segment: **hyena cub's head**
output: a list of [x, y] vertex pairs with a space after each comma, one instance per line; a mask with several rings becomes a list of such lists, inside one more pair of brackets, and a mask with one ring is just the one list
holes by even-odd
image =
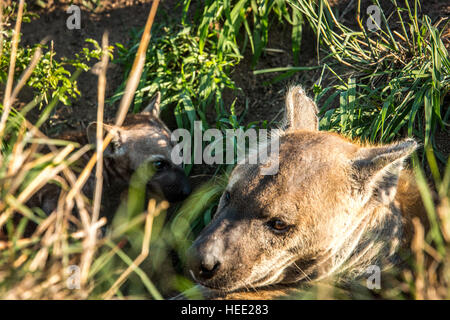
[[375, 258], [367, 253], [379, 246], [375, 239], [393, 244], [401, 232], [399, 218], [391, 209], [396, 194], [397, 182], [403, 161], [416, 147], [416, 143], [410, 139], [396, 144], [379, 147], [363, 147], [332, 133], [318, 131], [317, 106], [304, 93], [300, 87], [293, 87], [286, 97], [286, 121], [283, 134], [279, 137], [279, 158], [269, 161], [279, 161], [278, 173], [271, 175], [261, 175], [262, 169], [269, 164], [240, 164], [234, 170], [212, 221], [201, 233], [188, 252], [188, 267], [195, 280], [207, 287], [225, 291], [317, 279], [330, 274], [342, 267], [346, 261]]
[[[157, 196], [163, 196], [167, 201], [174, 202], [184, 200], [191, 192], [191, 186], [189, 181], [182, 168], [174, 164], [171, 159], [172, 144], [170, 136], [171, 132], [161, 120], [159, 117], [160, 109], [160, 95], [159, 91], [156, 97], [143, 111], [138, 114], [128, 115], [121, 127], [104, 124], [104, 129], [115, 136], [104, 152], [106, 170], [114, 172], [114, 176], [119, 176], [125, 181], [129, 181], [130, 177], [136, 170], [144, 165], [153, 165], [156, 171], [148, 184], [150, 191]], [[97, 123], [91, 123], [88, 127], [88, 139], [90, 143], [95, 143], [96, 139], [96, 133]]]

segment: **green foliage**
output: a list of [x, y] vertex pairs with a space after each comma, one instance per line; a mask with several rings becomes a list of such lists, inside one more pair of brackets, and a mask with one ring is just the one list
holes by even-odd
[[[198, 7], [194, 20], [194, 24], [199, 26], [198, 31], [200, 49], [202, 50], [207, 40], [213, 37], [217, 37], [218, 41], [217, 45], [220, 51], [232, 51], [238, 55], [244, 52], [249, 42], [250, 44], [253, 56], [251, 65], [255, 66], [266, 47], [269, 39], [269, 34], [271, 27], [276, 20], [280, 22], [289, 22], [292, 26], [292, 49], [297, 62], [298, 60], [301, 42], [301, 34], [303, 22], [302, 16], [298, 11], [294, 11], [291, 16], [285, 1], [281, 0], [240, 0], [236, 1], [228, 0], [207, 0], [203, 5]], [[183, 0], [183, 12], [182, 23], [186, 23], [188, 10], [191, 2], [190, 0]], [[243, 42], [241, 32], [245, 30]], [[238, 47], [243, 43], [241, 49]]]
[[[408, 5], [407, 9], [395, 6], [398, 20], [395, 25], [402, 33], [392, 30], [393, 22], [389, 23], [381, 11], [383, 19], [382, 29], [372, 33], [365, 28], [359, 19], [360, 31], [355, 31], [340, 23], [335, 17], [327, 1], [321, 0], [317, 3], [312, 0], [289, 1], [293, 9], [301, 12], [308, 21], [316, 34], [325, 54], [321, 67], [323, 71], [314, 88], [316, 99], [321, 108], [321, 129], [338, 131], [353, 137], [360, 137], [366, 140], [388, 142], [400, 135], [418, 136], [426, 145], [434, 143], [434, 134], [438, 126], [445, 130], [445, 125], [450, 115], [449, 109], [444, 115], [444, 100], [450, 88], [450, 61], [448, 53], [441, 39], [442, 33], [445, 27], [432, 25], [429, 16], [417, 17], [417, 1], [413, 11]], [[322, 86], [324, 71], [328, 71], [338, 80], [338, 84]], [[339, 97], [339, 107], [331, 106]], [[436, 150], [439, 158], [445, 162], [444, 156]], [[289, 72], [295, 68], [286, 68]]]
[[[10, 1], [8, 5], [3, 5], [3, 28], [2, 32], [4, 36], [11, 36], [13, 31], [13, 26], [17, 17], [17, 9], [20, 1]], [[29, 23], [33, 17], [38, 17], [38, 15], [34, 13], [27, 10], [28, 6], [25, 1], [22, 19], [23, 23]]]
[[[41, 107], [55, 97], [65, 105], [68, 105], [81, 94], [76, 83], [76, 74], [82, 71], [88, 71], [90, 67], [86, 64], [93, 59], [99, 60], [101, 55], [101, 48], [95, 40], [91, 39], [85, 39], [86, 44], [91, 44], [93, 48], [83, 47], [81, 51], [75, 54], [75, 59], [62, 58], [61, 60], [56, 59], [54, 50], [47, 45], [39, 44], [34, 45], [32, 48], [20, 46], [19, 42], [16, 58], [16, 65], [14, 78], [17, 79], [31, 62], [33, 55], [38, 47], [42, 48], [43, 54], [32, 74], [26, 84], [31, 87], [39, 98]], [[0, 58], [0, 83], [5, 83], [7, 79], [9, 66], [11, 55], [11, 43], [13, 32], [13, 28], [18, 2], [14, 2], [9, 6], [4, 7], [4, 25], [5, 29], [2, 30], [3, 40]], [[23, 22], [30, 22], [31, 17], [37, 17], [37, 15], [28, 12], [25, 4], [23, 18]], [[113, 46], [108, 49], [112, 52]]]
[[[32, 48], [19, 47], [17, 54], [15, 78], [17, 79], [29, 64], [37, 47], [40, 46], [44, 52], [41, 58], [27, 83], [29, 87], [33, 88], [37, 95], [42, 98], [41, 106], [48, 103], [51, 98], [58, 96], [59, 101], [68, 106], [74, 98], [75, 100], [80, 94], [77, 84], [72, 78], [73, 72], [68, 70], [73, 70], [88, 71], [90, 67], [86, 64], [93, 59], [99, 59], [101, 54], [101, 48], [95, 40], [89, 39], [84, 40], [93, 45], [94, 49], [83, 48], [81, 52], [76, 54], [74, 59], [62, 59], [59, 61], [55, 57], [56, 53], [52, 50], [48, 50], [48, 46], [44, 45], [37, 45]], [[0, 83], [4, 83], [7, 79], [11, 50], [11, 43], [8, 39], [4, 39], [3, 54], [0, 59]]]
[[94, 11], [101, 7], [101, 0], [82, 0], [82, 5], [86, 8], [92, 11]]
[[[161, 108], [165, 108], [175, 104], [175, 114], [178, 127], [192, 129], [194, 120], [200, 119], [207, 125], [206, 116], [207, 108], [213, 106], [219, 116], [225, 111], [222, 101], [222, 90], [226, 89], [236, 90], [234, 82], [229, 77], [230, 68], [235, 65], [240, 57], [230, 52], [221, 52], [214, 41], [208, 40], [206, 46], [201, 51], [198, 38], [194, 35], [191, 27], [172, 28], [164, 27], [157, 33], [153, 34], [142, 77], [135, 96], [133, 112], [136, 112], [143, 108], [142, 103], [144, 99], [152, 97], [159, 90], [161, 94]], [[118, 44], [118, 57], [117, 62], [124, 65], [128, 74], [137, 49], [140, 34], [134, 34], [131, 47], [129, 50]], [[125, 87], [124, 82], [116, 94], [111, 98], [111, 102], [119, 101]]]

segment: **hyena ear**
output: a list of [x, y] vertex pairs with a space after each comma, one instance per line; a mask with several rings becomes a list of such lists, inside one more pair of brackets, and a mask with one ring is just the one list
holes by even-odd
[[143, 113], [149, 113], [156, 117], [159, 117], [160, 111], [160, 105], [161, 95], [159, 91], [158, 91], [155, 96], [145, 109], [140, 112]]
[[379, 202], [386, 204], [391, 203], [394, 199], [397, 191], [397, 187], [399, 176], [405, 161], [408, 156], [417, 149], [418, 145], [414, 139], [407, 139], [397, 143], [381, 147], [363, 148], [358, 150], [356, 158], [353, 162], [354, 174], [357, 181], [357, 185], [366, 199], [374, 198]]
[[[104, 134], [105, 132], [114, 134], [112, 140], [103, 153], [105, 157], [113, 157], [119, 155], [123, 144], [121, 139], [120, 130], [113, 126], [105, 124], [103, 124]], [[93, 122], [88, 125], [87, 129], [87, 137], [89, 144], [96, 145], [97, 140], [97, 136], [96, 132], [98, 124], [97, 122]]]
[[285, 131], [292, 130], [302, 130], [317, 131], [319, 122], [317, 117], [318, 109], [316, 105], [313, 100], [306, 95], [303, 89], [299, 86], [295, 86], [290, 88], [287, 94], [286, 99], [284, 127]]

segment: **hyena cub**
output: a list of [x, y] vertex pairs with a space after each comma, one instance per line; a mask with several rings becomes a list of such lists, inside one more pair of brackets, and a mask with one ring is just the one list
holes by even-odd
[[[405, 160], [418, 146], [412, 138], [384, 146], [366, 146], [348, 140], [334, 133], [318, 131], [317, 107], [300, 87], [293, 87], [287, 93], [285, 124], [279, 139], [279, 159], [269, 157], [269, 161], [279, 161], [279, 171], [274, 175], [260, 175], [265, 164], [239, 164], [232, 172], [213, 219], [194, 242], [188, 253], [188, 268], [194, 278], [211, 297], [240, 298], [264, 298], [278, 296], [304, 282], [335, 276], [345, 279], [353, 279], [364, 274], [369, 265], [376, 265], [383, 269], [397, 262], [397, 251], [407, 237], [408, 217], [422, 214], [420, 198], [411, 176], [403, 167]], [[238, 294], [244, 289], [258, 292]], [[276, 290], [265, 290], [273, 285], [278, 285]]]
[[[182, 168], [174, 164], [171, 160], [172, 141], [170, 131], [159, 117], [160, 109], [160, 94], [158, 93], [151, 103], [139, 114], [132, 114], [127, 116], [122, 126], [104, 124], [104, 131], [113, 133], [114, 137], [104, 152], [103, 156], [104, 160], [103, 169], [105, 199], [104, 204], [108, 209], [108, 213], [114, 213], [122, 192], [126, 190], [132, 174], [141, 166], [148, 163], [155, 167], [156, 172], [148, 183], [148, 191], [155, 197], [163, 198], [171, 202], [184, 200], [191, 192], [190, 183]], [[48, 215], [56, 208], [60, 189], [54, 185], [48, 185], [30, 201], [29, 206], [40, 206]], [[81, 145], [96, 144], [96, 122], [89, 124], [86, 131], [71, 132], [61, 135], [61, 139], [77, 142]], [[95, 186], [95, 175], [93, 170], [83, 189], [85, 195], [92, 199]], [[78, 165], [83, 168], [93, 154], [94, 150], [85, 155]]]

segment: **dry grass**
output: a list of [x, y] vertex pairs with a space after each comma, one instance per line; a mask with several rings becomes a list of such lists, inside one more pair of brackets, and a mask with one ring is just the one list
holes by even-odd
[[[67, 142], [62, 147], [58, 147], [34, 125], [27, 121], [20, 112], [15, 111], [11, 113], [13, 101], [41, 58], [41, 51], [37, 50], [29, 66], [13, 90], [15, 63], [24, 1], [21, 0], [12, 45], [11, 58], [0, 123], [0, 135], [3, 147], [0, 157], [1, 164], [0, 181], [0, 297], [7, 299], [81, 299], [91, 297], [95, 284], [92, 279], [95, 274], [92, 267], [96, 259], [104, 258], [115, 254], [120, 246], [110, 249], [106, 243], [113, 241], [107, 237], [102, 238], [100, 228], [106, 224], [105, 218], [99, 218], [102, 189], [102, 153], [111, 141], [112, 136], [108, 135], [103, 139], [102, 125], [97, 126], [97, 150], [79, 176], [71, 169], [71, 165], [79, 159], [89, 150], [91, 146], [85, 146], [78, 149], [75, 144]], [[117, 126], [123, 122], [142, 72], [145, 53], [149, 43], [151, 28], [159, 2], [154, 0], [127, 87], [128, 93], [122, 100], [116, 121]], [[113, 298], [130, 274], [137, 271], [139, 264], [148, 256], [153, 219], [163, 210], [167, 209], [167, 202], [162, 202], [156, 205], [155, 200], [150, 200], [147, 212], [141, 213], [145, 221], [145, 234], [142, 245], [142, 252], [126, 271], [118, 276], [113, 285], [103, 294], [103, 298]], [[42, 216], [26, 206], [27, 201], [47, 184], [57, 182], [61, 187], [57, 208], [47, 217]], [[106, 82], [106, 73], [108, 61], [108, 39], [105, 33], [102, 44], [103, 50], [98, 86], [98, 122], [102, 124]], [[93, 204], [88, 201], [81, 190], [96, 163], [96, 186]], [[72, 281], [79, 276], [79, 290], [68, 289], [68, 281]], [[30, 221], [38, 225], [31, 234], [26, 236], [26, 226]], [[80, 266], [79, 273], [66, 274], [70, 266]], [[153, 287], [151, 294], [157, 298], [162, 298]], [[71, 214], [76, 206], [77, 215]]]

